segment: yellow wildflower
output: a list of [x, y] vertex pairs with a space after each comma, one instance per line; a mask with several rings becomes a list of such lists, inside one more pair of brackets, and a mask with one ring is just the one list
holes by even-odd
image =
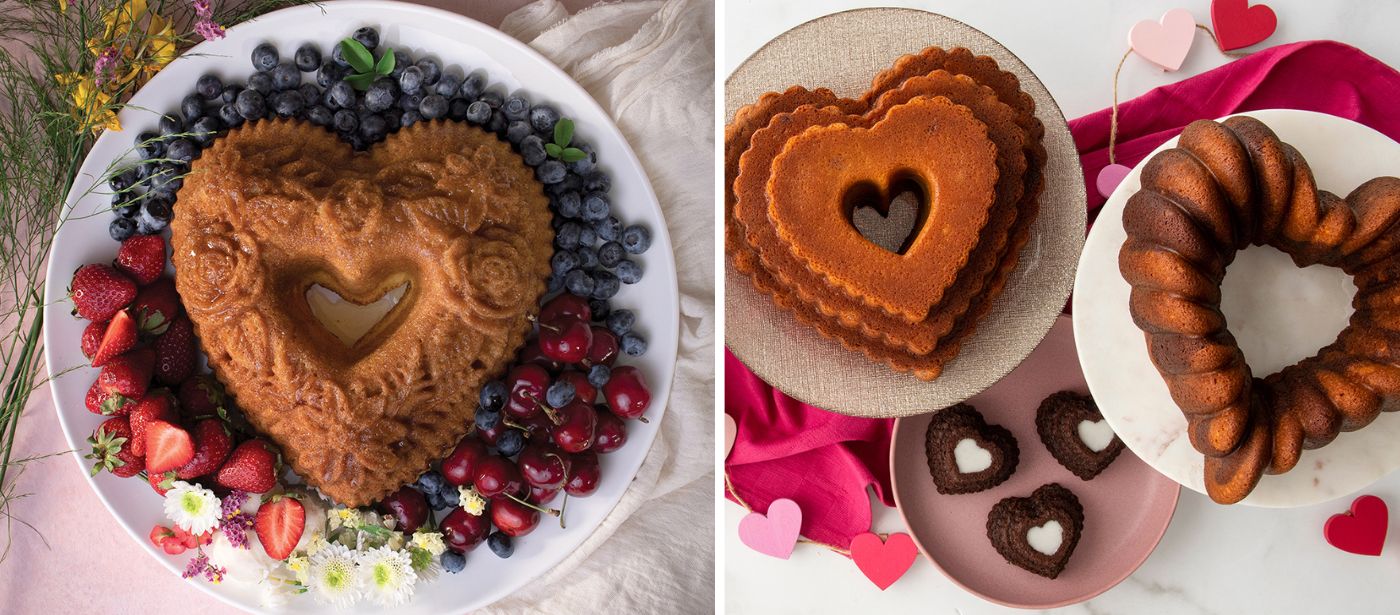
[[425, 551], [436, 557], [441, 555], [446, 548], [441, 533], [423, 530], [421, 530], [412, 534], [412, 545]]
[[112, 9], [103, 16], [104, 32], [100, 38], [92, 39], [87, 42], [89, 51], [94, 55], [100, 54], [102, 49], [112, 42], [125, 46], [133, 27], [140, 18], [146, 14], [147, 8], [146, 0], [130, 0]]
[[122, 127], [111, 107], [111, 96], [97, 87], [92, 76], [72, 73], [55, 74], [55, 80], [61, 85], [70, 88], [73, 103], [73, 116], [80, 121], [80, 128], [86, 128], [96, 133], [103, 129], [121, 131]]
[[57, 0], [58, 7], [61, 13], [66, 13], [68, 6], [67, 0]]
[[176, 46], [177, 40], [171, 20], [152, 12], [147, 31], [148, 36], [147, 45], [150, 55], [148, 61], [144, 64], [143, 69], [148, 76], [156, 73], [170, 63], [176, 56], [177, 50]]
[[309, 557], [305, 556], [294, 556], [287, 559], [286, 564], [289, 569], [294, 573], [298, 582], [304, 585], [308, 584]]

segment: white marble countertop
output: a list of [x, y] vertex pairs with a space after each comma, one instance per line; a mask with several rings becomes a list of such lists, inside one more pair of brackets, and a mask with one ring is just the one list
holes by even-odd
[[[1400, 603], [1400, 543], [1393, 531], [1385, 553], [1377, 558], [1349, 555], [1325, 544], [1321, 527], [1328, 517], [1349, 507], [1350, 497], [1314, 507], [1286, 510], [1217, 506], [1198, 494], [1184, 490], [1173, 523], [1156, 551], [1133, 577], [1089, 603], [1054, 611], [1069, 614], [1232, 614], [1395, 613]], [[824, 14], [852, 8], [890, 4], [936, 11], [975, 26], [1003, 43], [1032, 67], [1071, 119], [1109, 105], [1112, 70], [1126, 47], [1126, 33], [1133, 23], [1179, 6], [1190, 9], [1200, 23], [1209, 23], [1207, 0], [1165, 0], [1050, 2], [1039, 0], [939, 0], [935, 2], [845, 2], [830, 0], [725, 0], [721, 9], [724, 76], [769, 39], [796, 25]], [[847, 558], [810, 545], [798, 545], [789, 561], [778, 560], [752, 551], [737, 542], [737, 524], [745, 511], [729, 502], [725, 506], [723, 577], [726, 610], [730, 613], [903, 612], [968, 615], [1019, 612], [987, 603], [959, 589], [922, 558], [892, 587], [881, 593]], [[1379, 0], [1339, 3], [1304, 0], [1269, 0], [1281, 23], [1268, 44], [1327, 38], [1349, 43], [1393, 66], [1400, 66], [1400, 39], [1394, 32], [1400, 21], [1400, 2]], [[1227, 60], [1201, 35], [1179, 74], [1162, 73], [1131, 57], [1120, 80], [1120, 96], [1128, 99], [1154, 87], [1219, 66]], [[1400, 509], [1400, 476], [1398, 472], [1365, 489]], [[898, 513], [873, 501], [876, 532], [902, 531]]]

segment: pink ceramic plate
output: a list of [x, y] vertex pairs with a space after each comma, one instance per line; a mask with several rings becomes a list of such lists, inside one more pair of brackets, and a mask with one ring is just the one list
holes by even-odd
[[[1150, 555], [1166, 530], [1176, 506], [1180, 486], [1151, 469], [1127, 449], [1093, 481], [1082, 481], [1059, 464], [1040, 441], [1034, 422], [1035, 411], [1044, 397], [1061, 390], [1088, 391], [1078, 362], [1070, 318], [1062, 315], [1044, 340], [1020, 366], [988, 390], [968, 400], [990, 423], [1002, 425], [1014, 433], [1021, 456], [1015, 472], [1004, 484], [979, 493], [943, 496], [936, 491], [926, 463], [925, 436], [930, 414], [899, 419], [894, 430], [891, 463], [894, 498], [912, 536], [924, 554], [956, 584], [989, 601], [1012, 607], [1040, 609], [1059, 607], [1085, 601], [1105, 591], [1129, 576]], [[994, 503], [1009, 496], [1028, 496], [1037, 486], [1056, 481], [1076, 494], [1084, 507], [1085, 521], [1081, 540], [1063, 572], [1052, 581], [1007, 563], [990, 544], [985, 531], [986, 518]]]

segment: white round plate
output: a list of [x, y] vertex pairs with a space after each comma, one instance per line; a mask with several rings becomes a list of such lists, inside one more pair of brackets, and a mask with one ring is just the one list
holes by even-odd
[[[1106, 203], [1090, 233], [1080, 261], [1073, 296], [1075, 338], [1087, 382], [1104, 416], [1129, 448], [1158, 471], [1193, 490], [1204, 493], [1203, 456], [1192, 448], [1185, 434], [1185, 420], [1148, 355], [1143, 333], [1133, 324], [1128, 307], [1130, 288], [1118, 270], [1118, 253], [1126, 237], [1121, 221], [1127, 199], [1140, 188], [1140, 165], [1127, 176]], [[1241, 251], [1224, 278], [1222, 311], [1256, 375], [1266, 375], [1307, 357], [1334, 340], [1352, 313], [1350, 302], [1356, 290], [1349, 276], [1337, 269], [1320, 266], [1298, 269], [1285, 254], [1269, 247], [1251, 247]], [[1361, 431], [1344, 434], [1324, 448], [1304, 452], [1298, 466], [1284, 475], [1266, 476], [1242, 503], [1267, 507], [1295, 507], [1321, 503], [1356, 491], [1400, 467], [1400, 413], [1386, 413]], [[1372, 177], [1395, 174], [1400, 167], [1400, 144], [1363, 125], [1330, 115], [1294, 110], [1265, 110], [1243, 113], [1265, 122], [1281, 139], [1297, 148], [1307, 159], [1320, 188], [1342, 196]], [[1176, 146], [1175, 137], [1152, 153]]]
[[[78, 344], [86, 322], [70, 315], [71, 303], [65, 296], [74, 270], [85, 263], [111, 261], [119, 245], [108, 237], [109, 195], [96, 193], [83, 195], [114, 161], [135, 157], [131, 141], [142, 131], [155, 129], [158, 112], [174, 111], [199, 76], [209, 72], [242, 82], [251, 72], [250, 51], [262, 41], [275, 43], [287, 58], [300, 43], [314, 41], [328, 54], [332, 45], [363, 25], [379, 26], [383, 46], [434, 56], [446, 66], [485, 70], [493, 86], [523, 92], [533, 100], [547, 100], [576, 122], [578, 139], [594, 145], [601, 165], [612, 177], [611, 197], [622, 220], [651, 228], [654, 246], [638, 259], [648, 273], [640, 283], [623, 287], [613, 303], [638, 312], [637, 328], [648, 337], [650, 349], [644, 356], [627, 361], [641, 367], [654, 394], [648, 423], [629, 421], [629, 442], [620, 450], [601, 457], [602, 479], [597, 492], [586, 498], [569, 499], [566, 531], [549, 521], [517, 542], [513, 557], [502, 561], [483, 547], [468, 554], [466, 570], [459, 574], [441, 574], [434, 581], [419, 583], [412, 603], [393, 609], [396, 614], [459, 612], [480, 608], [513, 592], [557, 564], [581, 545], [620, 500], [644, 459], [659, 428], [672, 383], [679, 329], [677, 277], [667, 228], [652, 188], [637, 158], [606, 112], [569, 76], [529, 47], [490, 27], [454, 13], [411, 4], [356, 0], [288, 8], [231, 28], [223, 40], [201, 43], [156, 75], [132, 100], [120, 117], [124, 131], [103, 133], [86, 159], [65, 208], [65, 219], [54, 241], [48, 269], [44, 345], [57, 413], [69, 444], [79, 452], [102, 419], [85, 410], [84, 395], [99, 371], [88, 366]], [[123, 479], [104, 473], [90, 480], [93, 489], [135, 541], [176, 575], [188, 557], [171, 557], [155, 549], [146, 538], [152, 525], [166, 522], [161, 499], [139, 478]], [[232, 605], [254, 612], [259, 609], [259, 588], [230, 582], [215, 585], [196, 579], [195, 586]], [[307, 596], [291, 599], [287, 612], [317, 612], [323, 609]], [[91, 462], [74, 455], [85, 476]], [[367, 604], [354, 612], [380, 612]]]

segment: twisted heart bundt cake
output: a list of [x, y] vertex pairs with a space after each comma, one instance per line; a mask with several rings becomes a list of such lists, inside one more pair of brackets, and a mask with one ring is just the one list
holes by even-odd
[[[1132, 286], [1130, 309], [1135, 323], [1145, 334], [1150, 356], [1187, 420], [1190, 442], [1206, 456], [1205, 486], [1216, 502], [1235, 503], [1247, 496], [1265, 473], [1284, 473], [1295, 466], [1303, 449], [1321, 448], [1342, 433], [1366, 426], [1381, 412], [1400, 408], [1400, 289], [1400, 242], [1395, 231], [1400, 215], [1400, 178], [1382, 177], [1368, 181], [1344, 198], [1318, 189], [1305, 159], [1258, 120], [1240, 115], [1221, 122], [1197, 121], [1186, 127], [1177, 146], [1153, 156], [1142, 169], [1142, 188], [1129, 199], [1122, 218], [1128, 237], [1120, 252], [1120, 272]], [[1237, 251], [1251, 245], [1268, 245], [1287, 253], [1299, 267], [1317, 264], [1338, 267], [1352, 275], [1357, 287], [1350, 323], [1333, 342], [1311, 357], [1262, 379], [1252, 373], [1220, 310], [1220, 284]]]
[[[1000, 70], [994, 61], [962, 49], [930, 48], [902, 59], [876, 77], [873, 87], [858, 99], [841, 99], [828, 90], [796, 87], [768, 94], [737, 111], [725, 134], [726, 249], [734, 268], [801, 321], [871, 359], [925, 379], [936, 378], [994, 301], [1015, 265], [1037, 213], [1044, 164], [1043, 127], [1034, 115], [1034, 104], [1014, 75]], [[900, 253], [888, 252], [859, 234], [851, 221], [852, 209], [871, 198], [880, 205], [905, 188], [924, 199], [920, 222]]]

